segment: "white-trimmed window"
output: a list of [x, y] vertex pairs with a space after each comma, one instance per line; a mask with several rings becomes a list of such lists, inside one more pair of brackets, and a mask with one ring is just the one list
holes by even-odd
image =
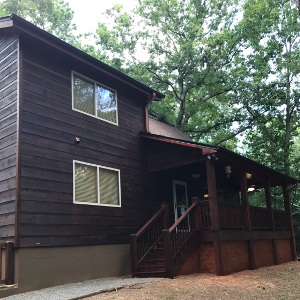
[[100, 205], [106, 206], [121, 207], [120, 182], [120, 170], [73, 160], [73, 202], [77, 204], [81, 204]]
[[86, 77], [72, 71], [72, 106], [73, 110], [79, 111], [86, 114], [90, 115], [113, 124], [118, 125], [117, 104], [117, 91], [116, 91]]

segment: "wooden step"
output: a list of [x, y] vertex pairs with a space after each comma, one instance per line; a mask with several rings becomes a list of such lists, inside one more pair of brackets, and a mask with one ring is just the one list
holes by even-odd
[[166, 269], [165, 265], [152, 265], [148, 266], [139, 266], [138, 269], [139, 272], [165, 272], [166, 270]]
[[159, 254], [159, 253], [157, 254], [156, 252], [155, 254], [153, 253], [147, 255], [147, 260], [153, 260], [162, 259], [166, 258], [164, 257], [164, 253]]
[[132, 277], [142, 278], [159, 277], [163, 278], [167, 277], [167, 276], [166, 272], [136, 272], [138, 273], [134, 273], [133, 272]]
[[151, 252], [151, 253], [156, 254], [164, 254], [164, 248], [160, 248], [158, 249], [157, 247], [155, 250], [154, 248]]
[[156, 248], [160, 249], [163, 248], [164, 248], [164, 247], [163, 243], [158, 243], [156, 246]]
[[143, 266], [152, 265], [165, 265], [165, 259], [156, 259], [152, 258], [154, 259], [146, 259], [142, 261], [143, 265], [142, 263]]

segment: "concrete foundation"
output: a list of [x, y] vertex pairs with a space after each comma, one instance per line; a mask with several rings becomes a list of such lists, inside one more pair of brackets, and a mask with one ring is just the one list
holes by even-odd
[[130, 249], [129, 244], [123, 244], [119, 245], [101, 245], [83, 246], [61, 247], [22, 248], [15, 250], [15, 283], [19, 287], [11, 289], [0, 291], [0, 298], [11, 295], [44, 288], [68, 283], [72, 283], [99, 278], [104, 277], [119, 276], [131, 274], [130, 259]]

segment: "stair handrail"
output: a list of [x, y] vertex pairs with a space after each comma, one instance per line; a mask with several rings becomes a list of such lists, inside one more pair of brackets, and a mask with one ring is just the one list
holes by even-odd
[[164, 213], [165, 209], [165, 207], [161, 207], [160, 209], [148, 222], [135, 234], [137, 239], [138, 239], [145, 233], [147, 229], [149, 229], [154, 222]]
[[194, 202], [196, 203], [193, 203], [181, 217], [170, 227], [169, 232], [172, 233], [176, 228], [177, 226], [178, 228], [179, 224], [183, 222], [183, 221], [194, 208], [194, 207], [198, 205], [198, 202]]
[[[162, 238], [162, 233], [163, 229], [169, 227], [169, 209], [168, 204], [162, 202], [161, 207], [157, 213], [135, 234], [130, 234], [130, 239], [131, 261], [132, 273], [136, 273], [138, 270], [138, 266], [140, 263]], [[141, 242], [139, 246], [139, 241]]]
[[197, 213], [198, 201], [195, 201], [179, 219], [167, 230], [163, 230], [163, 238], [165, 258], [167, 275], [169, 278], [173, 278], [187, 257], [188, 253], [190, 249], [185, 250], [186, 247], [191, 248], [189, 244], [192, 242], [192, 238], [195, 236], [199, 222]]

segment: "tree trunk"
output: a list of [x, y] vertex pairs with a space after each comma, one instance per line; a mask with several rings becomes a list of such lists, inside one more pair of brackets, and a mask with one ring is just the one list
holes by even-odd
[[287, 175], [290, 171], [289, 160], [290, 141], [291, 135], [291, 89], [290, 78], [290, 74], [288, 74], [287, 81], [286, 101], [286, 108], [285, 131], [284, 146], [283, 144], [284, 152], [284, 169]]
[[295, 0], [296, 5], [298, 9], [299, 14], [300, 16], [300, 0]]
[[176, 125], [179, 126], [182, 124], [183, 118], [185, 111], [185, 104], [186, 92], [183, 91], [183, 84], [182, 82], [178, 84], [179, 91], [180, 103], [180, 110], [176, 121]]

